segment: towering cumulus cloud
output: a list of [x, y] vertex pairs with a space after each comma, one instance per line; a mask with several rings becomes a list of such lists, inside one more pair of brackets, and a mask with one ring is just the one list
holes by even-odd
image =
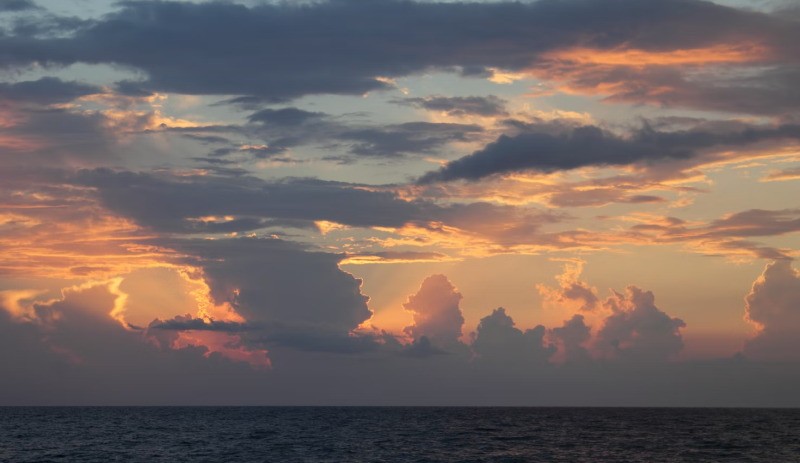
[[800, 339], [797, 335], [800, 331], [800, 272], [793, 268], [790, 260], [780, 260], [769, 264], [761, 275], [754, 283], [746, 299], [746, 318], [760, 328], [757, 336], [746, 343], [744, 353], [749, 357], [770, 360], [797, 360], [800, 356]]
[[564, 270], [562, 274], [556, 277], [559, 284], [559, 288], [553, 288], [541, 284], [537, 285], [537, 289], [547, 303], [561, 305], [565, 304], [569, 306], [573, 305], [582, 311], [593, 311], [598, 305], [599, 300], [596, 294], [596, 290], [584, 282], [580, 280], [580, 276], [583, 269], [584, 261], [578, 260], [567, 261], [564, 266]]
[[519, 365], [534, 364], [544, 364], [555, 350], [554, 346], [544, 343], [545, 327], [541, 325], [523, 331], [516, 327], [512, 318], [507, 315], [504, 308], [497, 308], [489, 315], [481, 319], [472, 346], [480, 360], [500, 365], [511, 363]]
[[639, 361], [650, 361], [674, 358], [684, 348], [680, 329], [687, 325], [680, 319], [671, 317], [656, 307], [653, 292], [644, 291], [634, 286], [629, 286], [624, 294], [614, 292], [613, 296], [606, 300], [605, 305], [612, 313], [604, 322], [597, 335], [596, 346], [600, 353], [615, 358]]
[[590, 327], [586, 325], [582, 315], [576, 314], [570, 320], [565, 320], [563, 325], [552, 329], [550, 335], [555, 340], [558, 347], [558, 356], [561, 361], [566, 362], [587, 362], [592, 358], [586, 346], [591, 338], [591, 334]]
[[461, 345], [462, 326], [465, 321], [459, 306], [462, 296], [445, 276], [440, 274], [427, 277], [422, 283], [417, 293], [411, 295], [403, 305], [406, 311], [412, 312], [414, 323], [403, 330], [414, 339], [426, 338], [436, 345], [445, 348], [452, 348]]
[[342, 256], [308, 251], [297, 245], [274, 239], [241, 238], [224, 240], [177, 240], [165, 243], [191, 256], [188, 261], [202, 268], [215, 303], [228, 303], [251, 324], [265, 329], [254, 333], [251, 342], [285, 345], [306, 349], [326, 350], [325, 340], [330, 340], [335, 350], [337, 338], [347, 339], [350, 332], [370, 317], [371, 313], [367, 306], [368, 297], [360, 293], [361, 281], [338, 268]]

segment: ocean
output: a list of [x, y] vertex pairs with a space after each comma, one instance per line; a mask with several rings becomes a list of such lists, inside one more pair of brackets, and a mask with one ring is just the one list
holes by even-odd
[[0, 462], [468, 462], [800, 462], [800, 409], [563, 408], [369, 407], [1, 407], [0, 412]]

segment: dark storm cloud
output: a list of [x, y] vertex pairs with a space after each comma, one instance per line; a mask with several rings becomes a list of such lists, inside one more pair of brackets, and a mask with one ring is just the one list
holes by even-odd
[[114, 86], [114, 88], [118, 94], [125, 96], [134, 97], [147, 97], [152, 95], [153, 93], [145, 89], [140, 82], [124, 80], [117, 82]]
[[377, 351], [385, 345], [379, 341], [392, 336], [385, 334], [379, 336], [369, 333], [356, 334], [316, 327], [289, 325], [279, 322], [243, 323], [212, 320], [208, 321], [187, 315], [165, 320], [155, 320], [148, 325], [147, 330], [176, 331], [201, 331], [231, 333], [238, 334], [243, 346], [268, 349], [285, 348], [311, 352], [321, 352], [343, 354], [358, 354]]
[[372, 315], [367, 305], [369, 298], [361, 293], [361, 280], [338, 268], [343, 255], [312, 251], [298, 244], [278, 239], [239, 238], [210, 240], [158, 239], [158, 244], [181, 253], [178, 262], [201, 267], [212, 298], [216, 304], [226, 303], [247, 320], [245, 323], [214, 321], [209, 322], [188, 317], [177, 317], [171, 320], [155, 321], [149, 328], [159, 330], [190, 331], [194, 330], [238, 333], [242, 345], [252, 349], [268, 349], [278, 359], [286, 349], [311, 352], [350, 354], [363, 354], [380, 350], [397, 353], [402, 348], [392, 335], [381, 332], [352, 332]]
[[[267, 181], [243, 175], [231, 182], [231, 177], [210, 175], [178, 176], [95, 169], [81, 171], [62, 180], [72, 184], [96, 188], [98, 196], [105, 207], [151, 230], [170, 233], [207, 233], [243, 231], [272, 226], [289, 225], [295, 228], [310, 228], [314, 222], [323, 220], [357, 227], [399, 227], [410, 224], [426, 227], [454, 226], [502, 242], [512, 243], [527, 240], [544, 224], [563, 221], [566, 217], [561, 214], [483, 203], [440, 205], [424, 200], [404, 200], [392, 192], [366, 188], [362, 185], [306, 178], [289, 178], [277, 181]], [[217, 220], [203, 219], [210, 216], [234, 218]]]
[[286, 348], [310, 352], [318, 352], [342, 354], [361, 354], [375, 352], [383, 347], [379, 337], [371, 334], [360, 333], [356, 334], [345, 331], [321, 328], [310, 328], [306, 326], [287, 326], [280, 324], [273, 324], [260, 331], [245, 337], [245, 342], [251, 345], [262, 346], [272, 350], [280, 348]]
[[185, 134], [184, 137], [197, 141], [203, 144], [229, 144], [230, 140], [226, 138], [221, 136], [209, 135], [205, 135]]
[[409, 98], [393, 101], [398, 104], [416, 107], [431, 111], [435, 111], [444, 112], [452, 116], [467, 116], [471, 115], [484, 116], [503, 116], [508, 114], [505, 109], [506, 101], [495, 96], [479, 96], [459, 97], [432, 96], [423, 98]]
[[[30, 33], [2, 38], [2, 63], [8, 67], [32, 64], [113, 63], [141, 69], [148, 77], [140, 86], [150, 90], [194, 94], [244, 95], [255, 101], [282, 101], [310, 94], [358, 94], [392, 87], [377, 76], [402, 77], [432, 69], [455, 70], [467, 75], [486, 74], [488, 68], [519, 70], [534, 67], [543, 52], [577, 46], [601, 49], [628, 47], [654, 52], [698, 48], [720, 44], [758, 43], [769, 48], [774, 63], [798, 59], [798, 31], [794, 22], [760, 13], [741, 11], [707, 2], [684, 0], [543, 1], [530, 3], [421, 3], [387, 0], [377, 1], [339, 0], [330, 2], [265, 4], [250, 8], [232, 3], [125, 2], [120, 10], [92, 23], [79, 25], [72, 36], [61, 38], [34, 38]], [[655, 87], [651, 77], [645, 77], [645, 85]]]
[[309, 121], [321, 119], [326, 116], [324, 113], [304, 111], [297, 108], [290, 107], [279, 109], [263, 109], [252, 114], [247, 118], [252, 122], [259, 122], [271, 125], [282, 126], [292, 126], [301, 125]]
[[99, 93], [101, 89], [95, 86], [72, 82], [63, 81], [57, 78], [49, 77], [44, 77], [35, 81], [28, 81], [13, 83], [0, 83], [0, 100], [7, 100], [16, 102], [41, 104], [45, 105], [57, 103], [64, 103], [83, 96]]
[[252, 328], [246, 324], [235, 322], [230, 322], [214, 320], [206, 321], [202, 319], [193, 317], [188, 314], [184, 316], [177, 316], [171, 319], [165, 320], [155, 320], [148, 325], [148, 330], [187, 331], [218, 331], [234, 333], [244, 331]]
[[158, 239], [158, 244], [186, 255], [184, 262], [203, 267], [205, 279], [211, 290], [211, 296], [217, 304], [228, 303], [250, 323], [258, 325], [272, 324], [284, 328], [283, 332], [294, 330], [304, 333], [329, 333], [345, 336], [372, 315], [366, 304], [368, 298], [360, 293], [361, 281], [337, 267], [343, 255], [312, 252], [297, 244], [277, 239], [259, 239], [253, 238], [202, 240], [170, 239]]
[[767, 141], [786, 139], [800, 139], [800, 125], [760, 126], [731, 127], [716, 131], [702, 128], [678, 131], [658, 131], [646, 125], [627, 136], [616, 135], [596, 126], [586, 126], [554, 130], [551, 124], [540, 127], [529, 125], [518, 135], [502, 135], [484, 148], [471, 154], [450, 162], [438, 170], [427, 173], [417, 181], [422, 184], [460, 179], [475, 180], [492, 175], [530, 170], [542, 172], [549, 172], [589, 166], [614, 166], [688, 159], [701, 155], [703, 150], [722, 146], [742, 146]]
[[[292, 148], [300, 146], [316, 146], [326, 150], [343, 149], [356, 156], [393, 158], [399, 156], [430, 154], [452, 142], [471, 141], [483, 132], [483, 128], [476, 124], [438, 123], [420, 121], [381, 125], [360, 123], [347, 120], [350, 115], [338, 116], [291, 107], [277, 109], [269, 108], [259, 110], [248, 116], [249, 124], [239, 125], [166, 128], [171, 131], [204, 143], [218, 143], [228, 145], [213, 150], [210, 156], [221, 157], [244, 153], [256, 158], [277, 161], [299, 162], [293, 159], [280, 157]], [[214, 134], [226, 134], [238, 137], [268, 143], [264, 145], [237, 143]], [[322, 159], [341, 161], [342, 157], [328, 156]]]
[[367, 125], [348, 122], [324, 113], [307, 111], [291, 107], [277, 109], [264, 109], [251, 114], [248, 119], [252, 124], [236, 129], [241, 133], [260, 138], [269, 143], [268, 149], [281, 152], [290, 147], [313, 144], [329, 148], [333, 145], [344, 145], [350, 153], [362, 156], [392, 157], [406, 155], [417, 155], [431, 153], [449, 143], [470, 140], [483, 131], [480, 126], [472, 124], [415, 122], [381, 125]]
[[342, 132], [337, 136], [343, 140], [349, 140], [356, 143], [349, 149], [352, 153], [364, 156], [393, 156], [405, 154], [419, 154], [432, 153], [446, 144], [457, 141], [469, 141], [473, 135], [482, 131], [481, 126], [468, 124], [417, 122], [404, 123], [373, 128], [351, 129]]
[[0, 12], [14, 12], [37, 9], [38, 8], [36, 4], [30, 0], [0, 0]]
[[288, 219], [307, 222], [323, 220], [356, 226], [399, 226], [409, 221], [422, 220], [428, 215], [427, 210], [436, 208], [429, 203], [401, 201], [393, 193], [371, 191], [355, 188], [350, 184], [305, 178], [298, 178], [269, 182], [250, 177], [242, 177], [233, 183], [229, 177], [198, 176], [185, 178], [129, 172], [116, 172], [104, 169], [79, 172], [76, 181], [81, 184], [98, 188], [98, 193], [107, 207], [116, 212], [132, 218], [142, 225], [166, 232], [191, 232], [204, 225], [187, 221], [187, 219], [213, 215], [242, 217], [252, 219]]
[[[0, 135], [5, 142], [1, 155], [5, 155], [3, 163], [28, 163], [31, 167], [38, 162], [46, 159], [50, 161], [56, 160], [75, 159], [87, 160], [108, 159], [115, 157], [113, 148], [116, 144], [116, 139], [108, 128], [109, 119], [99, 113], [80, 113], [61, 108], [35, 106], [31, 107], [21, 107], [15, 103], [9, 103], [14, 115], [20, 118], [15, 123], [5, 126], [0, 125]], [[37, 164], [40, 169], [45, 170], [45, 165]], [[24, 156], [13, 155], [24, 152]]]

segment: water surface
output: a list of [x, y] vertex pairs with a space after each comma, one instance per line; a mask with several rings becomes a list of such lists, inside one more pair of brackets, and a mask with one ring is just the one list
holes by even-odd
[[0, 462], [97, 462], [120, 461], [173, 462], [188, 461], [341, 462], [717, 462], [800, 462], [800, 410], [758, 409], [530, 408], [288, 407], [0, 407]]

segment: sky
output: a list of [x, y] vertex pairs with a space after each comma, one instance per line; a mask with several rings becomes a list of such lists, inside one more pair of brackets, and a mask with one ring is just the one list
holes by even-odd
[[602, 0], [475, 1], [335, 0], [284, 2], [104, 1], [0, 0], [0, 394], [0, 405], [347, 405], [800, 406], [800, 169], [800, 4], [790, 1]]

